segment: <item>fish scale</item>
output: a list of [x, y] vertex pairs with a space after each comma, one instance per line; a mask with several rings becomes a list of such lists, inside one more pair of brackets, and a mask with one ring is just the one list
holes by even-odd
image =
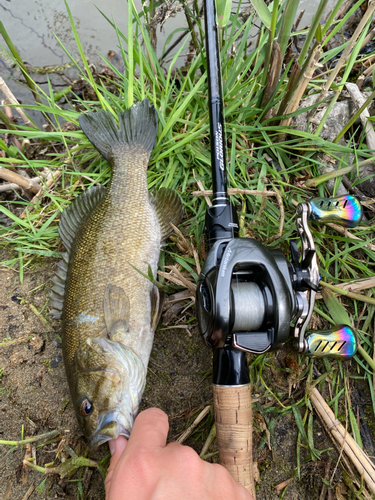
[[[66, 299], [63, 319], [67, 324], [75, 323], [74, 319], [83, 313], [99, 318], [95, 325], [88, 322], [87, 329], [80, 328], [80, 342], [90, 336], [99, 336], [104, 328], [103, 301], [104, 291], [109, 283], [122, 287], [130, 299], [130, 327], [146, 330], [145, 319], [151, 315], [151, 304], [144, 301], [144, 297], [150, 294], [154, 285], [135, 270], [131, 265], [147, 274], [149, 264], [156, 275], [161, 239], [160, 229], [155, 212], [148, 202], [147, 175], [148, 157], [131, 150], [135, 158], [141, 158], [137, 165], [126, 160], [129, 149], [120, 147], [111, 163], [113, 167], [113, 175], [105, 198], [90, 217], [87, 224], [77, 236], [77, 241], [72, 251], [68, 274]], [[77, 349], [76, 332], [71, 332], [63, 337], [70, 340], [64, 345], [67, 362], [71, 362]], [[146, 360], [152, 345], [143, 346], [146, 351], [142, 357]], [[130, 348], [135, 343], [139, 344], [143, 339], [135, 338], [129, 344]]]
[[119, 114], [119, 128], [110, 112], [103, 111], [81, 115], [80, 124], [87, 137], [110, 164], [113, 173], [107, 188], [94, 188], [82, 194], [62, 215], [59, 229], [67, 254], [59, 267], [52, 295], [53, 314], [63, 319], [63, 356], [73, 404], [79, 422], [86, 437], [93, 447], [119, 435], [129, 436], [140, 402], [145, 385], [147, 367], [160, 311], [159, 292], [153, 283], [142, 274], [148, 275], [149, 268], [156, 277], [161, 244], [172, 232], [171, 223], [177, 225], [182, 217], [182, 202], [174, 191], [162, 188], [151, 196], [147, 187], [147, 168], [156, 135], [157, 121], [155, 108], [146, 100]]

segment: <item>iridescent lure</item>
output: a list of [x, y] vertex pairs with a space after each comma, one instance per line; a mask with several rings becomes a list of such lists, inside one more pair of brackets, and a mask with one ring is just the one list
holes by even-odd
[[313, 221], [326, 222], [336, 222], [345, 227], [351, 228], [355, 227], [360, 223], [362, 216], [362, 206], [356, 198], [350, 195], [341, 196], [332, 198], [314, 198], [308, 202], [311, 208], [311, 212], [309, 215], [309, 219]]

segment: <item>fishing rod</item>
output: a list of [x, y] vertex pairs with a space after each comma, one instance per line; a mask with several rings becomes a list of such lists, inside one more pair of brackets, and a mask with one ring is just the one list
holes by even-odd
[[211, 159], [213, 192], [212, 207], [207, 207], [205, 229], [209, 251], [197, 284], [196, 307], [199, 330], [207, 346], [213, 349], [213, 386], [215, 421], [220, 463], [225, 466], [235, 480], [243, 484], [255, 499], [252, 452], [252, 423], [251, 390], [247, 353], [260, 354], [279, 348], [290, 338], [296, 351], [312, 357], [332, 357], [345, 360], [354, 356], [357, 348], [357, 337], [350, 325], [339, 325], [330, 330], [306, 332], [312, 315], [320, 279], [315, 246], [308, 222], [334, 222], [346, 227], [356, 227], [362, 218], [362, 208], [357, 199], [349, 195], [333, 198], [316, 198], [297, 206], [296, 222], [302, 250], [301, 257], [295, 240], [291, 240], [291, 261], [289, 262], [281, 251], [264, 245], [252, 238], [238, 238], [238, 218], [227, 192], [225, 133], [224, 128], [224, 115], [215, 0], [204, 0], [208, 81], [208, 99], [210, 122]]

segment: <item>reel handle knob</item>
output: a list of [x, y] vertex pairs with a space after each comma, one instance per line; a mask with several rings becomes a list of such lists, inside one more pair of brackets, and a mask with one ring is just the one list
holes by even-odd
[[308, 202], [310, 209], [308, 218], [313, 221], [324, 222], [332, 222], [345, 227], [352, 228], [356, 227], [360, 223], [363, 213], [362, 207], [359, 201], [353, 196], [347, 195], [330, 198], [313, 198]]
[[305, 344], [306, 354], [311, 357], [330, 357], [344, 360], [351, 359], [356, 353], [358, 342], [357, 337], [353, 329], [347, 325], [337, 325], [336, 327], [330, 330], [320, 331], [315, 331], [308, 334], [305, 338]]

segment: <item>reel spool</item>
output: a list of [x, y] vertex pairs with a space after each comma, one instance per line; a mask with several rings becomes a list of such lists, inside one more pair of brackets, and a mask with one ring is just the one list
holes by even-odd
[[294, 306], [294, 298], [289, 272], [284, 278], [283, 271], [287, 270], [287, 262], [280, 252], [273, 254], [257, 240], [237, 238], [216, 242], [212, 248], [202, 270], [197, 289], [197, 314], [200, 331], [209, 347], [219, 348], [229, 344], [241, 350], [260, 354], [277, 345], [283, 344], [289, 336], [290, 320]]

